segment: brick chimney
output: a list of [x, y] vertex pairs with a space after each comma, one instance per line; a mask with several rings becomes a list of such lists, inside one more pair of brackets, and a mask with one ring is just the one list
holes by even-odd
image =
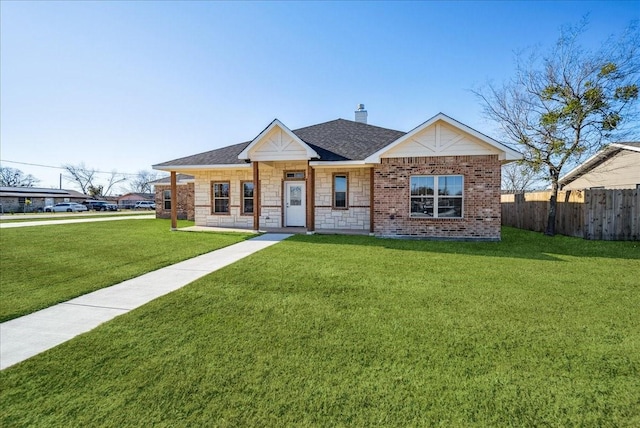
[[357, 122], [367, 124], [367, 118], [368, 114], [366, 109], [365, 111], [365, 107], [364, 104], [358, 104], [357, 109], [355, 112], [355, 122]]

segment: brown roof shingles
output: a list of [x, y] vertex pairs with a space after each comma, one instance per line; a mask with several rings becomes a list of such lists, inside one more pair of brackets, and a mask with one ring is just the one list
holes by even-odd
[[[398, 131], [343, 119], [335, 120], [291, 131], [319, 154], [319, 161], [343, 161], [362, 160], [401, 137], [405, 132]], [[244, 160], [238, 159], [238, 155], [245, 149], [250, 141], [214, 150], [161, 163], [153, 166], [157, 167], [168, 166], [186, 166], [244, 164]]]

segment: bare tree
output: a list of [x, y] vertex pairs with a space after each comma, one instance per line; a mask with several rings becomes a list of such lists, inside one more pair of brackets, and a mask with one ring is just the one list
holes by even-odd
[[114, 185], [127, 181], [127, 177], [123, 174], [118, 173], [117, 171], [113, 170], [110, 174], [106, 188], [104, 188], [104, 192], [103, 195], [110, 195]]
[[34, 187], [40, 180], [31, 175], [32, 174], [25, 175], [21, 170], [12, 168], [0, 167], [0, 186], [7, 187]]
[[544, 181], [540, 176], [540, 173], [535, 170], [531, 165], [524, 162], [512, 162], [502, 166], [502, 190], [511, 193], [521, 193], [527, 191], [533, 190], [534, 186]]
[[638, 100], [638, 88], [640, 37], [636, 21], [619, 39], [608, 39], [598, 51], [585, 50], [579, 43], [580, 37], [585, 31], [586, 24], [563, 29], [557, 43], [542, 57], [533, 55], [525, 61], [518, 55], [515, 78], [501, 85], [489, 84], [483, 89], [475, 92], [483, 104], [485, 116], [499, 124], [506, 139], [518, 146], [524, 154], [524, 161], [536, 171], [542, 171], [551, 184], [550, 208], [545, 235], [555, 235], [558, 181], [565, 166], [574, 166], [587, 156], [591, 155], [618, 136], [634, 131], [633, 125], [637, 112], [630, 107]]
[[129, 188], [131, 192], [138, 193], [152, 193], [152, 187], [151, 182], [159, 178], [159, 173], [151, 171], [140, 170], [135, 177], [132, 178], [129, 182]]
[[62, 166], [68, 174], [63, 177], [68, 181], [76, 183], [80, 188], [82, 192], [95, 197], [109, 195], [114, 185], [126, 181], [126, 176], [123, 175], [114, 170], [110, 174], [106, 187], [98, 183], [98, 176], [99, 172], [92, 168], [87, 168], [84, 163], [77, 165], [66, 164]]
[[87, 194], [89, 193], [89, 187], [94, 185], [92, 184], [96, 174], [96, 170], [87, 168], [84, 163], [78, 165], [64, 164], [63, 167], [67, 173], [64, 177], [67, 181], [75, 183], [80, 187], [82, 193]]

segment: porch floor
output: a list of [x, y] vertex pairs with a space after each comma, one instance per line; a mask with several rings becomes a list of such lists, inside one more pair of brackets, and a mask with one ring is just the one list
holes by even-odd
[[[257, 232], [251, 229], [234, 228], [203, 226], [191, 226], [177, 229], [178, 231], [199, 232], [221, 232], [264, 233], [276, 233], [299, 234], [308, 234], [307, 228], [303, 227], [266, 228], [261, 229]], [[317, 230], [311, 233], [320, 234], [332, 234], [355, 235], [369, 235], [369, 232], [365, 230], [341, 229], [323, 229]]]

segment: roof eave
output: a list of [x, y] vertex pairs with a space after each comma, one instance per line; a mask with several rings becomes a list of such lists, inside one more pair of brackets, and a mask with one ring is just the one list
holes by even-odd
[[245, 164], [220, 164], [198, 165], [153, 165], [151, 169], [164, 171], [169, 172], [175, 172], [203, 170], [220, 169], [246, 169], [251, 168], [251, 164], [247, 163]]

